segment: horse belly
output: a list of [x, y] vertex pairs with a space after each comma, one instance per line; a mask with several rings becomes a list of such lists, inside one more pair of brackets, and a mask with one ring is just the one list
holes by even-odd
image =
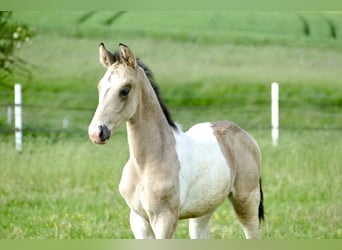
[[187, 133], [183, 134], [180, 138], [176, 136], [176, 148], [181, 167], [179, 172], [180, 188], [180, 218], [192, 218], [202, 216], [216, 209], [218, 205], [222, 203], [223, 200], [227, 198], [231, 187], [231, 178], [228, 164], [221, 152], [220, 147], [213, 133], [210, 123], [199, 124], [190, 129]]

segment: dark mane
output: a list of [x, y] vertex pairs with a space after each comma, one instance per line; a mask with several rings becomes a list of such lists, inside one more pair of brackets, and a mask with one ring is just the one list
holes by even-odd
[[[138, 58], [136, 59], [139, 66], [144, 69], [146, 75], [156, 95], [159, 102], [161, 108], [169, 125], [176, 130], [177, 126], [173, 120], [172, 121], [171, 115], [169, 111], [161, 98], [158, 85], [155, 83], [153, 75], [149, 68]], [[114, 62], [120, 62], [120, 56], [118, 51], [114, 52], [116, 53], [113, 53], [114, 58]]]

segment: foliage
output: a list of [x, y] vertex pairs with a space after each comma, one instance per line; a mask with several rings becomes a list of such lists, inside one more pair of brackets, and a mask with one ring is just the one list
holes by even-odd
[[12, 12], [4, 11], [0, 11], [0, 84], [4, 84], [8, 78], [12, 75], [14, 66], [19, 68], [27, 73], [27, 70], [25, 66], [26, 62], [18, 57], [14, 55], [16, 48], [20, 48], [23, 44], [30, 41], [34, 34], [31, 28], [27, 25], [13, 20], [12, 17]]

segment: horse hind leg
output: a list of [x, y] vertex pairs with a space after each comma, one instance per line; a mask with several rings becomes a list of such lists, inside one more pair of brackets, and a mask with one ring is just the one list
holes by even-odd
[[261, 181], [259, 185], [256, 189], [251, 191], [248, 195], [242, 195], [238, 193], [231, 193], [229, 197], [234, 209], [236, 215], [243, 228], [246, 239], [259, 239], [259, 225], [264, 216], [263, 213], [262, 194], [261, 185]]

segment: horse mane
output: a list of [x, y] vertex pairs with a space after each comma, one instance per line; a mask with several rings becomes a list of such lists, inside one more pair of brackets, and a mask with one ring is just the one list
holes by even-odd
[[[168, 123], [172, 128], [177, 129], [177, 125], [176, 124], [172, 119], [171, 115], [169, 111], [161, 98], [161, 97], [158, 85], [155, 82], [153, 74], [149, 68], [138, 58], [136, 58], [137, 62], [137, 63], [144, 71], [155, 93], [163, 113]], [[113, 53], [114, 58], [114, 62], [121, 62], [120, 53], [117, 51]]]

